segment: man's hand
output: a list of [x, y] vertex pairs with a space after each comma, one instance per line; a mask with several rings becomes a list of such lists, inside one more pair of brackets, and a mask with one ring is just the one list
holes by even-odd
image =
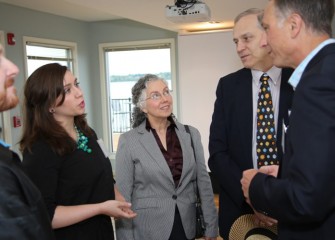
[[243, 193], [245, 198], [246, 198], [246, 202], [250, 205], [251, 205], [249, 197], [249, 190], [250, 184], [255, 175], [259, 172], [262, 173], [276, 177], [277, 177], [279, 169], [279, 165], [270, 165], [268, 166], [264, 166], [259, 169], [260, 170], [253, 169], [245, 170], [243, 173], [243, 175], [241, 181]]
[[269, 175], [271, 175], [275, 177], [277, 177], [279, 169], [279, 165], [267, 165], [269, 166], [264, 166], [259, 169], [259, 172]]
[[263, 214], [258, 212], [254, 209], [254, 213], [253, 217], [254, 223], [258, 226], [262, 227], [267, 226], [272, 226], [276, 224], [277, 224], [277, 220], [267, 216]]
[[246, 198], [246, 202], [250, 205], [251, 205], [249, 197], [249, 187], [251, 182], [253, 178], [258, 172], [258, 170], [254, 169], [244, 170], [243, 175], [241, 181], [243, 193], [245, 198]]

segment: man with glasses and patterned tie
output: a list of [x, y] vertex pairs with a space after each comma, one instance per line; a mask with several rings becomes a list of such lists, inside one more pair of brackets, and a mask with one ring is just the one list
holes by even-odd
[[254, 224], [261, 226], [270, 226], [276, 224], [276, 220], [265, 216], [251, 208], [244, 199], [240, 181], [244, 170], [252, 168], [256, 169], [264, 165], [279, 164], [282, 157], [282, 150], [281, 141], [283, 120], [287, 121], [293, 93], [293, 89], [287, 82], [292, 70], [288, 69], [281, 69], [273, 66], [273, 61], [270, 55], [268, 46], [262, 44], [265, 34], [259, 20], [263, 14], [263, 10], [257, 9], [249, 9], [239, 14], [235, 19], [235, 24], [233, 34], [233, 39], [236, 45], [237, 52], [243, 64], [244, 68], [221, 78], [217, 86], [216, 97], [210, 130], [209, 147], [210, 158], [208, 163], [211, 171], [217, 180], [220, 188], [219, 207], [219, 222], [220, 234], [224, 239], [228, 240], [229, 232], [232, 225], [239, 217], [245, 214], [253, 214]]
[[335, 40], [332, 36], [332, 20], [334, 16], [334, 0], [270, 0], [265, 10], [264, 17], [262, 23], [267, 35], [266, 42], [270, 46], [275, 66], [288, 66], [295, 69], [289, 81], [295, 90], [290, 117], [290, 125], [287, 131], [285, 154], [279, 168], [275, 166], [266, 166], [258, 171], [254, 169], [245, 171], [241, 180], [243, 191], [247, 201], [255, 208], [278, 220], [278, 239], [307, 240], [311, 239], [330, 240], [335, 239], [335, 110]]

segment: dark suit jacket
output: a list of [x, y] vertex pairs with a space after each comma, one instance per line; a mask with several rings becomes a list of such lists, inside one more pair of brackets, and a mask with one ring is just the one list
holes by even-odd
[[51, 228], [51, 223], [47, 211], [40, 193], [34, 185], [22, 171], [20, 165], [21, 163], [19, 157], [8, 149], [0, 145], [0, 181], [1, 185], [0, 190], [0, 239], [14, 239], [31, 240], [36, 239], [51, 240], [55, 239], [54, 234]]
[[[247, 169], [253, 168], [252, 153], [253, 110], [252, 85], [252, 75], [250, 69], [244, 68], [236, 72], [228, 75], [220, 79], [216, 93], [217, 98], [215, 103], [210, 130], [209, 149], [210, 156], [209, 161], [209, 167], [219, 183], [220, 187], [219, 220], [220, 235], [226, 240], [231, 226], [236, 219], [240, 216], [247, 213], [254, 213], [245, 201], [241, 187], [240, 180], [242, 176], [242, 172]], [[282, 75], [280, 94], [278, 118], [277, 140], [278, 156], [280, 161], [282, 157], [281, 137], [282, 135], [282, 119], [288, 119], [288, 109], [290, 109], [293, 92], [292, 88], [287, 82], [292, 70], [284, 69]]]
[[287, 150], [281, 166], [281, 180], [261, 174], [257, 174], [251, 183], [249, 191], [252, 204], [255, 208], [267, 212], [279, 220], [279, 239], [307, 240], [311, 239], [330, 240], [335, 239], [335, 66], [335, 43], [323, 48], [310, 62], [306, 68], [296, 89], [292, 105], [292, 112], [290, 118], [290, 124], [287, 132], [286, 145]]

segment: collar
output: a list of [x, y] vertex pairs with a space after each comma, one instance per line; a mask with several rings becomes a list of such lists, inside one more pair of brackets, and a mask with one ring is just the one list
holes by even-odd
[[11, 146], [5, 142], [4, 141], [0, 139], [0, 145], [2, 145], [4, 147], [8, 148]]
[[288, 82], [292, 85], [294, 89], [296, 88], [301, 79], [301, 77], [307, 66], [312, 59], [321, 49], [327, 45], [332, 44], [330, 43], [335, 43], [335, 39], [327, 39], [317, 46], [313, 51], [309, 53], [305, 59], [301, 62], [292, 74]]
[[279, 82], [281, 75], [281, 68], [279, 68], [275, 66], [274, 66], [266, 72], [264, 72], [257, 70], [252, 69], [251, 72], [252, 72], [252, 76], [254, 83], [258, 86], [260, 85], [260, 81], [259, 80], [263, 74], [264, 73], [266, 73], [270, 78], [274, 85], [275, 85]]
[[[176, 124], [172, 116], [170, 116], [166, 119], [170, 122], [170, 126], [168, 127], [173, 127], [177, 128]], [[146, 119], [146, 125], [145, 127], [148, 132], [153, 129], [151, 126], [150, 121], [149, 123], [148, 119]]]

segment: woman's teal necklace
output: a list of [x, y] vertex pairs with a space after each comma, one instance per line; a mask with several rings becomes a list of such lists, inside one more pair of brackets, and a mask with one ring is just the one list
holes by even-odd
[[88, 139], [76, 126], [75, 124], [74, 126], [76, 131], [77, 137], [77, 149], [80, 149], [84, 151], [85, 152], [90, 153], [92, 152], [91, 148], [89, 148], [87, 144], [88, 144]]

